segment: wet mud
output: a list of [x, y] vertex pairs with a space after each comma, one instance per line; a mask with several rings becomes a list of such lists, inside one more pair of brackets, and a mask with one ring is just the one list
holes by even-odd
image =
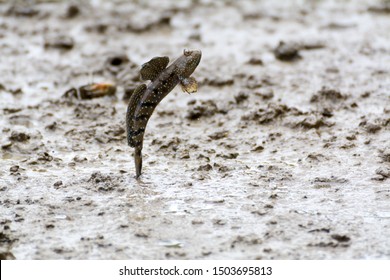
[[[0, 259], [389, 259], [390, 251], [390, 34], [389, 2], [373, 1], [246, 1], [85, 1], [71, 4], [65, 1], [0, 3]], [[193, 75], [199, 83], [198, 93], [189, 95], [177, 87], [160, 103], [150, 120], [145, 134], [143, 175], [138, 182], [134, 177], [133, 149], [127, 146], [125, 124], [127, 101], [139, 82], [139, 66], [155, 56], [169, 56], [172, 62], [185, 48], [202, 50], [202, 61]], [[82, 99], [78, 88], [93, 84], [112, 85], [116, 89], [108, 94], [93, 91]]]

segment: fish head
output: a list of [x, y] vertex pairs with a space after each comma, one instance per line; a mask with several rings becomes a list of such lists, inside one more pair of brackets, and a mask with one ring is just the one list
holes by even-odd
[[185, 49], [182, 56], [177, 59], [177, 65], [176, 69], [175, 69], [178, 76], [183, 79], [186, 78], [190, 77], [190, 76], [195, 70], [199, 64], [201, 59], [202, 54], [200, 50], [189, 50]]

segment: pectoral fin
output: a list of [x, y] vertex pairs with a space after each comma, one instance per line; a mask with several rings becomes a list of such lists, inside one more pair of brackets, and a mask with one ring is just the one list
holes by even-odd
[[128, 105], [126, 117], [127, 138], [129, 146], [134, 147], [133, 139], [134, 129], [134, 119], [133, 117], [135, 113], [137, 106], [139, 103], [147, 87], [144, 83], [135, 89], [130, 98]]
[[183, 79], [180, 82], [182, 89], [184, 92], [191, 93], [197, 92], [198, 86], [197, 82], [194, 77], [191, 77]]
[[169, 58], [167, 57], [154, 57], [148, 62], [142, 65], [140, 72], [142, 81], [143, 80], [152, 80], [152, 81], [166, 68], [169, 62]]

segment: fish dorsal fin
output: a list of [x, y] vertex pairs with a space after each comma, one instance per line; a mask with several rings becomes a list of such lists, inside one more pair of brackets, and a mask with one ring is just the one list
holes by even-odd
[[167, 57], [155, 57], [150, 60], [150, 61], [143, 64], [140, 71], [142, 80], [152, 80], [152, 81], [166, 68], [169, 62], [169, 58]]
[[134, 147], [133, 138], [134, 129], [135, 129], [134, 123], [134, 119], [133, 117], [137, 108], [137, 106], [146, 90], [147, 86], [144, 84], [142, 84], [136, 88], [131, 96], [129, 101], [127, 110], [126, 119], [127, 136], [128, 144], [132, 147]]

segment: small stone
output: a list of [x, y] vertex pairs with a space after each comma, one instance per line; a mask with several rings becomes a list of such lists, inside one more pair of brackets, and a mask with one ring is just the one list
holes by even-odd
[[259, 58], [253, 58], [255, 57], [251, 58], [248, 62], [248, 64], [253, 65], [258, 65], [262, 66], [264, 64], [262, 60]]
[[346, 235], [332, 234], [334, 235], [331, 235], [332, 238], [339, 242], [349, 242], [351, 238]]
[[17, 165], [10, 167], [10, 172], [13, 173], [17, 172], [19, 170], [19, 166]]
[[80, 10], [78, 6], [76, 5], [69, 5], [66, 12], [65, 17], [68, 18], [74, 18], [80, 14]]
[[74, 46], [74, 39], [68, 36], [57, 36], [52, 38], [47, 38], [44, 45], [45, 48], [53, 48], [65, 50], [71, 50]]
[[15, 88], [7, 90], [12, 94], [15, 95], [19, 95], [23, 93], [23, 90], [20, 88]]
[[371, 177], [371, 180], [378, 181], [384, 181], [386, 178], [381, 175], [374, 175], [375, 176]]
[[194, 225], [197, 225], [204, 224], [204, 221], [195, 219], [194, 221], [193, 219], [191, 223]]
[[190, 157], [189, 151], [187, 150], [186, 150], [182, 152], [179, 157], [181, 158], [179, 159], [189, 159]]
[[390, 147], [389, 147], [385, 148], [386, 149], [379, 151], [381, 152], [380, 157], [384, 160], [382, 161], [386, 162], [390, 163]]
[[137, 237], [142, 238], [147, 238], [150, 236], [147, 234], [142, 232], [138, 232], [138, 233], [133, 234]]
[[255, 94], [255, 95], [260, 97], [264, 100], [269, 100], [273, 98], [274, 96], [273, 90], [271, 89], [264, 89], [266, 90], [262, 90], [258, 92], [253, 93]]
[[314, 103], [322, 100], [327, 100], [333, 102], [338, 102], [338, 101], [346, 99], [347, 97], [342, 94], [341, 94], [339, 90], [335, 89], [328, 88], [324, 86], [324, 87], [311, 97], [311, 98], [310, 102]]
[[380, 130], [381, 130], [381, 126], [376, 124], [370, 123], [368, 121], [364, 127], [367, 132], [370, 133], [374, 134]]
[[19, 132], [13, 131], [10, 136], [9, 139], [16, 142], [24, 142], [29, 140], [30, 139], [30, 135], [27, 134], [23, 132]]
[[212, 170], [212, 166], [210, 164], [206, 164], [206, 165], [199, 166], [198, 171], [208, 171]]
[[221, 219], [213, 219], [213, 224], [215, 225], [222, 226], [226, 224], [226, 221], [225, 221]]
[[236, 159], [239, 155], [239, 153], [231, 153], [227, 154], [217, 154], [217, 157], [220, 157], [226, 159]]
[[56, 182], [53, 184], [53, 186], [58, 187], [64, 184], [63, 183], [61, 180]]
[[219, 140], [228, 136], [229, 132], [228, 134], [228, 131], [218, 131], [220, 132], [216, 132], [212, 134], [208, 135], [209, 138], [213, 140]]
[[386, 167], [381, 167], [375, 170], [375, 172], [376, 174], [384, 177], [385, 178], [390, 178], [390, 168]]
[[12, 146], [12, 142], [8, 141], [9, 142], [5, 142], [5, 143], [1, 145], [1, 148], [5, 150], [6, 149], [10, 148]]
[[46, 126], [45, 129], [49, 130], [53, 130], [54, 131], [57, 127], [57, 122], [54, 121], [54, 122]]
[[74, 162], [81, 163], [89, 160], [85, 157], [78, 155], [76, 155], [73, 159]]
[[292, 61], [297, 59], [300, 58], [298, 46], [297, 48], [296, 44], [290, 43], [286, 43], [282, 41], [281, 41], [278, 46], [274, 49], [274, 54], [276, 58], [282, 61]]
[[249, 95], [247, 93], [243, 92], [239, 92], [238, 94], [234, 96], [234, 98], [237, 104], [239, 104], [248, 99], [249, 97]]
[[255, 152], [262, 152], [264, 149], [265, 148], [261, 145], [259, 145], [255, 147], [250, 151]]

